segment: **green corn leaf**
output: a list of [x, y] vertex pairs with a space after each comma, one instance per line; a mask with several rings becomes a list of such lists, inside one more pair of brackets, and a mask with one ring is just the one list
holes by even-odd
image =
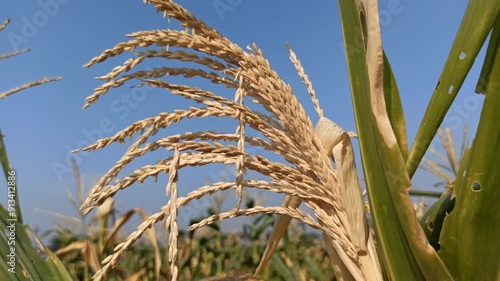
[[[365, 175], [375, 229], [382, 260], [390, 280], [451, 280], [451, 277], [435, 251], [427, 242], [412, 207], [408, 192], [411, 184], [408, 174], [406, 173], [404, 157], [399, 145], [390, 120], [387, 105], [381, 101], [386, 99], [387, 84], [379, 82], [391, 71], [385, 65], [383, 52], [380, 46], [380, 34], [376, 29], [377, 21], [369, 21], [378, 14], [376, 2], [367, 1], [367, 11], [361, 6], [363, 0], [358, 7], [356, 1], [339, 1], [354, 109]], [[364, 39], [360, 44], [359, 37]]]
[[[23, 221], [18, 193], [17, 182], [16, 180], [9, 180], [9, 177], [11, 177], [10, 173], [12, 172], [8, 157], [6, 148], [1, 131], [0, 132], [0, 163], [1, 163], [5, 178], [8, 183], [13, 182], [14, 184], [13, 189], [14, 187], [15, 215], [17, 218], [18, 222], [22, 223]], [[11, 185], [9, 184], [8, 186], [10, 191], [10, 189]], [[13, 178], [17, 178], [16, 174]]]
[[387, 57], [384, 51], [384, 94], [388, 116], [395, 134], [401, 153], [405, 161], [407, 160], [408, 156], [408, 147], [406, 131], [406, 127], [403, 108], [401, 102], [399, 92], [396, 81]]
[[476, 87], [476, 93], [483, 93], [487, 90], [489, 83], [492, 78], [491, 76], [494, 64], [497, 56], [500, 56], [500, 52], [498, 51], [500, 47], [500, 16], [497, 16], [496, 22], [495, 22], [489, 44], [484, 61], [482, 71], [481, 71], [478, 83]]
[[[368, 100], [359, 98], [363, 95], [369, 95], [368, 75], [366, 68], [366, 60], [364, 52], [364, 43], [359, 36], [363, 32], [359, 18], [360, 8], [355, 5], [354, 1], [339, 1], [339, 5], [343, 31], [353, 101], [361, 152], [363, 156], [363, 167], [368, 188], [368, 192], [373, 220], [382, 262], [388, 274], [396, 279], [405, 275], [411, 280], [420, 280], [424, 278], [415, 278], [415, 272], [417, 267], [415, 261], [411, 256], [410, 250], [400, 226], [390, 194], [386, 189], [376, 193], [369, 187], [378, 183], [387, 186], [380, 167], [370, 170], [366, 167], [375, 160], [374, 155], [370, 155], [367, 151], [376, 151], [375, 142], [364, 142], [365, 134], [373, 134], [371, 116], [362, 113], [362, 108], [370, 108]], [[386, 208], [378, 208], [384, 204], [386, 204]], [[391, 245], [391, 241], [397, 242]]]
[[443, 223], [445, 218], [453, 209], [455, 201], [452, 198], [453, 192], [450, 190], [445, 194], [430, 207], [421, 220], [421, 225], [431, 246], [438, 251], [440, 247], [439, 241]]
[[500, 6], [497, 0], [470, 0], [458, 32], [430, 102], [427, 108], [419, 128], [406, 165], [408, 173], [412, 178], [430, 144], [471, 68], [473, 63], [492, 28], [500, 10]]
[[[500, 245], [499, 241], [500, 233], [500, 213], [499, 209], [500, 191], [500, 122], [500, 70], [500, 45], [498, 41], [489, 44], [492, 46], [497, 46], [495, 54], [490, 56], [493, 60], [490, 66], [488, 82], [485, 91], [485, 99], [476, 135], [472, 145], [468, 159], [462, 162], [461, 171], [458, 176], [455, 189], [456, 203], [453, 212], [445, 219], [440, 239], [441, 249], [440, 254], [443, 260], [456, 280], [500, 280]], [[491, 39], [499, 40], [500, 29], [495, 28]]]
[[[59, 281], [71, 280], [69, 274], [60, 261], [51, 251], [46, 248], [47, 258], [43, 259], [33, 246], [22, 222], [22, 217], [16, 185], [15, 192], [15, 216], [11, 216], [10, 210], [5, 209], [0, 203], [0, 252], [2, 265], [0, 267], [0, 280], [28, 280], [33, 281], [38, 280]], [[9, 178], [11, 170], [3, 138], [0, 132], [0, 159], [7, 182], [14, 182]], [[9, 254], [15, 253], [15, 270], [13, 270], [11, 265], [7, 264], [10, 260]], [[15, 226], [15, 232], [9, 232], [8, 226]]]
[[[8, 276], [8, 278], [1, 280], [58, 281], [70, 281], [71, 279], [68, 273], [57, 257], [47, 249], [45, 249], [48, 257], [44, 260], [33, 246], [24, 225], [17, 222], [9, 221], [9, 213], [0, 203], [0, 246], [0, 255], [5, 259], [14, 249], [15, 257], [15, 270], [8, 271], [12, 266], [3, 263], [0, 267], [0, 276]], [[15, 223], [14, 240], [15, 244], [7, 237], [8, 230], [7, 226], [13, 223]]]

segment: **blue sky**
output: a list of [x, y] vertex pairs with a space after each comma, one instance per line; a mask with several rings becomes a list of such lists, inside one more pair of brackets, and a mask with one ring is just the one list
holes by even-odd
[[[41, 0], [22, 3], [15, 1], [3, 1], [0, 10], [0, 22], [9, 17], [13, 21], [0, 35], [0, 52], [4, 53], [28, 47], [33, 51], [0, 63], [1, 82], [0, 91], [46, 76], [64, 76], [62, 81], [31, 89], [0, 101], [0, 130], [7, 136], [5, 140], [11, 162], [17, 171], [21, 201], [26, 222], [44, 229], [50, 228], [56, 219], [33, 210], [37, 208], [71, 215], [75, 214], [67, 200], [67, 190], [73, 190], [73, 175], [62, 167], [69, 167], [70, 151], [92, 139], [110, 135], [137, 120], [185, 106], [185, 102], [148, 89], [146, 93], [134, 93], [128, 88], [112, 91], [89, 109], [82, 111], [84, 100], [100, 83], [93, 78], [104, 74], [124, 61], [124, 56], [85, 70], [82, 65], [102, 51], [126, 39], [124, 35], [134, 31], [173, 28], [153, 7], [140, 1], [94, 0], [85, 1], [65, 0]], [[301, 61], [312, 82], [327, 117], [337, 122], [347, 130], [355, 130], [338, 10], [336, 1], [294, 1], [211, 0], [207, 1], [178, 1], [224, 35], [243, 47], [254, 42], [261, 48], [273, 67], [294, 90], [315, 123], [318, 119], [306, 91], [288, 58], [284, 42], [289, 42]], [[397, 79], [406, 116], [409, 141], [411, 143], [435, 86], [467, 4], [466, 0], [446, 1], [416, 0], [379, 0], [384, 45]], [[464, 123], [475, 129], [483, 98], [473, 94], [475, 79], [467, 79], [444, 125], [452, 126], [458, 137]], [[166, 203], [165, 178], [156, 185], [150, 180], [141, 187], [137, 185], [119, 194], [122, 210], [139, 205], [151, 213]], [[120, 158], [127, 147], [116, 145], [106, 149], [91, 153], [76, 155], [82, 174], [86, 175], [87, 186], [102, 175]], [[182, 181], [182, 195], [220, 174], [220, 166], [199, 169], [195, 177], [188, 173]], [[185, 130], [196, 131], [212, 126], [215, 130], [234, 130], [234, 122], [187, 121]], [[428, 188], [437, 179], [418, 171], [414, 185], [418, 188]], [[481, 67], [478, 62], [469, 76], [476, 78]], [[171, 132], [183, 132], [184, 128], [174, 126]], [[7, 196], [0, 196], [2, 203]]]

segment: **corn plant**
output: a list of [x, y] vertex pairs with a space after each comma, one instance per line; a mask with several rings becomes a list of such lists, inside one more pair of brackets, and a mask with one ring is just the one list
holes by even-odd
[[[498, 116], [500, 77], [500, 5], [494, 0], [471, 0], [411, 149], [408, 145], [404, 115], [396, 82], [382, 45], [377, 0], [340, 0], [339, 5], [358, 137], [373, 229], [369, 224], [360, 180], [353, 157], [352, 135], [325, 117], [311, 83], [295, 53], [289, 48], [290, 58], [314, 103], [319, 122], [315, 127], [292, 90], [272, 68], [257, 45], [243, 49], [174, 2], [166, 0], [147, 1], [170, 19], [176, 19], [185, 30], [159, 30], [135, 32], [128, 35], [129, 40], [118, 44], [89, 61], [86, 68], [129, 52], [134, 56], [97, 79], [104, 81], [87, 100], [85, 107], [94, 104], [110, 90], [135, 80], [137, 86], [149, 86], [189, 99], [199, 105], [153, 116], [135, 122], [112, 136], [98, 141], [83, 150], [95, 150], [134, 139], [125, 153], [92, 189], [82, 208], [83, 212], [89, 212], [120, 191], [146, 179], [168, 174], [168, 203], [145, 221], [105, 260], [102, 268], [93, 278], [101, 281], [124, 254], [146, 231], [162, 220], [170, 231], [169, 246], [170, 273], [174, 281], [179, 277], [178, 217], [179, 209], [195, 200], [225, 190], [234, 189], [237, 196], [234, 209], [216, 214], [190, 226], [189, 231], [229, 218], [260, 214], [276, 214], [277, 220], [256, 274], [264, 271], [292, 218], [320, 230], [337, 280], [496, 280], [500, 278], [499, 256], [500, 214], [496, 208], [500, 195], [495, 189], [499, 184], [498, 167], [500, 156]], [[477, 132], [471, 147], [465, 154], [459, 166], [455, 186], [446, 202], [453, 202], [453, 207], [440, 214], [444, 223], [432, 245], [421, 226], [409, 196], [412, 185], [410, 181], [449, 109], [488, 34], [492, 34], [476, 91], [486, 95]], [[222, 181], [203, 186], [181, 198], [178, 190], [179, 170], [189, 166], [194, 167], [216, 163], [236, 166], [237, 174], [234, 181]], [[185, 132], [151, 140], [158, 132], [174, 123], [190, 118], [233, 118], [238, 124], [234, 130], [218, 132], [213, 131]], [[243, 191], [250, 188], [286, 194], [283, 206], [271, 207], [257, 206], [242, 208]], [[174, 84], [168, 81], [168, 76], [201, 77], [235, 92], [233, 97], [227, 97], [190, 85]], [[159, 149], [167, 151], [158, 162], [144, 166], [122, 177], [117, 177], [125, 166], [142, 156]], [[136, 67], [153, 58], [164, 59], [166, 66], [141, 71]], [[257, 147], [281, 156], [285, 161], [278, 162], [262, 155], [250, 153], [249, 147]], [[260, 173], [266, 180], [249, 179], [245, 173], [250, 170]], [[185, 67], [168, 66], [171, 61], [186, 63]], [[298, 208], [302, 203], [312, 211], [313, 216]]]

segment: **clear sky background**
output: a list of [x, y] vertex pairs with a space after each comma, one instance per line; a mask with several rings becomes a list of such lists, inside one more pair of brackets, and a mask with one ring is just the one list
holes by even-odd
[[[71, 0], [42, 0], [38, 1], [3, 1], [0, 5], [0, 21], [11, 17], [12, 22], [0, 35], [0, 52], [5, 53], [29, 47], [31, 52], [0, 62], [0, 91], [46, 76], [64, 76], [62, 81], [34, 88], [0, 101], [0, 128], [4, 134], [10, 160], [18, 175], [18, 184], [25, 221], [45, 229], [51, 228], [56, 219], [36, 211], [35, 208], [72, 215], [76, 214], [67, 201], [67, 191], [74, 188], [73, 174], [69, 172], [71, 151], [93, 138], [108, 136], [137, 120], [177, 108], [184, 108], [186, 103], [163, 92], [149, 90], [144, 98], [128, 103], [121, 99], [133, 94], [129, 88], [111, 91], [94, 106], [82, 111], [85, 98], [100, 84], [93, 78], [104, 74], [124, 61], [123, 57], [86, 69], [81, 66], [103, 51], [126, 39], [123, 35], [136, 31], [178, 27], [154, 12], [154, 8], [140, 1], [96, 0], [81, 1]], [[315, 123], [318, 119], [306, 91], [288, 58], [284, 42], [289, 42], [301, 61], [312, 82], [327, 117], [335, 121], [347, 130], [355, 130], [337, 1], [275, 1], [212, 0], [208, 1], [178, 1], [197, 16], [242, 47], [255, 42], [262, 50], [274, 69], [290, 84]], [[392, 65], [399, 87], [406, 116], [409, 143], [413, 140], [427, 104], [435, 87], [467, 4], [467, 0], [380, 0], [380, 7], [384, 47]], [[482, 53], [463, 87], [444, 124], [453, 128], [459, 142], [464, 123], [469, 125], [472, 134], [475, 130], [483, 99], [473, 92], [484, 54]], [[122, 211], [134, 206], [140, 206], [149, 212], [154, 212], [167, 202], [165, 194], [166, 175], [156, 184], [148, 180], [143, 186], [135, 185], [117, 196]], [[81, 174], [85, 175], [87, 186], [104, 174], [125, 152], [126, 146], [115, 145], [106, 149], [86, 154], [73, 155], [78, 160]], [[203, 186], [208, 179], [219, 180], [221, 166], [211, 166], [181, 175], [181, 196], [196, 187]], [[186, 123], [185, 127], [174, 127], [171, 132], [197, 131], [209, 128], [218, 131], [235, 131], [234, 123], [197, 119]], [[437, 180], [424, 172], [417, 172], [414, 182], [414, 187], [427, 189]], [[111, 128], [102, 135], [97, 134], [101, 122], [107, 122]], [[0, 194], [1, 202], [5, 202], [7, 193], [4, 188]], [[155, 162], [147, 158], [136, 165]], [[229, 10], [217, 10], [216, 6], [225, 5]], [[271, 198], [272, 203], [278, 203], [280, 197]]]

